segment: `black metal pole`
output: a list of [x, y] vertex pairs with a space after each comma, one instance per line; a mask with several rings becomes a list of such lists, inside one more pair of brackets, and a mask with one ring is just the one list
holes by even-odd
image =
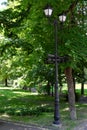
[[55, 36], [55, 100], [54, 113], [54, 120], [53, 124], [58, 125], [60, 125], [60, 120], [59, 107], [59, 99], [58, 86], [58, 64], [57, 60], [58, 54], [58, 35], [57, 37], [58, 29], [58, 22], [55, 18], [54, 22], [54, 26]]

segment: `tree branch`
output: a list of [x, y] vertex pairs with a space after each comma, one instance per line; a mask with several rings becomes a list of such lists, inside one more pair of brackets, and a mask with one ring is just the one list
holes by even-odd
[[70, 12], [73, 12], [74, 9], [79, 1], [80, 0], [74, 0], [76, 1], [72, 2], [68, 9], [65, 11], [65, 15], [66, 14]]

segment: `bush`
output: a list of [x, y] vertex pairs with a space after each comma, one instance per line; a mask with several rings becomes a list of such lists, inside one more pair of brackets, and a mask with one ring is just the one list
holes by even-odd
[[30, 116], [35, 115], [37, 116], [43, 113], [44, 112], [52, 112], [53, 110], [54, 109], [47, 107], [49, 106], [43, 106], [45, 107], [41, 106], [37, 106], [39, 107], [25, 108], [8, 108], [5, 110], [1, 112], [4, 113], [4, 112], [8, 114], [9, 115], [23, 116], [30, 115]]
[[2, 108], [0, 108], [0, 113], [5, 113], [5, 110]]

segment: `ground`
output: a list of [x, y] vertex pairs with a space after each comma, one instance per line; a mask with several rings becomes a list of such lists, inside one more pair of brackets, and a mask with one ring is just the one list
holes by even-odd
[[[29, 125], [22, 124], [10, 122], [4, 120], [0, 120], [0, 130], [66, 130], [63, 128], [54, 127], [52, 128], [46, 128], [40, 127]], [[80, 124], [77, 124], [79, 125], [75, 128], [71, 130], [87, 130], [87, 120], [86, 120]]]
[[87, 120], [86, 120], [80, 124], [75, 128], [73, 129], [76, 130], [87, 130]]

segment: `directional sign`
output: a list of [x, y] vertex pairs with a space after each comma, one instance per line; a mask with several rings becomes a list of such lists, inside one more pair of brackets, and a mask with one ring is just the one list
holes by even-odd
[[47, 63], [55, 63], [57, 61], [59, 63], [63, 63], [68, 61], [69, 60], [68, 56], [58, 56], [50, 54], [48, 54], [47, 61], [46, 59]]

